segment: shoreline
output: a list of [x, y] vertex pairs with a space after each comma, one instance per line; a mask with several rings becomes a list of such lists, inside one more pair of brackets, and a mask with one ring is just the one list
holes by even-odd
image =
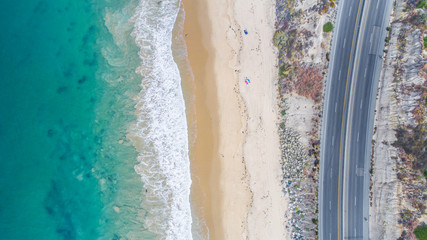
[[[235, 92], [236, 84], [233, 69], [227, 64], [233, 56], [232, 51], [228, 44], [225, 30], [229, 24], [227, 0], [222, 0], [220, 4], [207, 1], [183, 0], [186, 13], [186, 19], [184, 29], [184, 34], [187, 45], [190, 64], [193, 70], [196, 102], [195, 100], [196, 110], [195, 121], [197, 125], [195, 146], [191, 149], [191, 167], [194, 183], [192, 187], [192, 202], [195, 206], [198, 217], [205, 221], [210, 239], [235, 239], [246, 238], [247, 234], [246, 222], [251, 197], [247, 184], [245, 166], [243, 162], [244, 126], [243, 122], [240, 95]], [[210, 119], [211, 135], [202, 134], [209, 125]], [[205, 151], [206, 147], [210, 148], [210, 154]], [[211, 21], [222, 17], [222, 21]]]
[[192, 179], [193, 183], [191, 189], [191, 200], [193, 204], [193, 210], [199, 220], [202, 222], [203, 234], [211, 239], [216, 239], [223, 234], [221, 222], [222, 215], [217, 214], [222, 212], [221, 207], [219, 183], [220, 169], [215, 156], [218, 156], [218, 138], [219, 126], [217, 122], [218, 117], [217, 108], [218, 103], [215, 89], [216, 89], [213, 72], [208, 66], [212, 65], [213, 59], [209, 56], [213, 51], [212, 47], [209, 43], [210, 29], [210, 24], [201, 16], [207, 16], [205, 1], [183, 0], [183, 7], [185, 12], [184, 29], [184, 37], [187, 47], [188, 57], [193, 75], [193, 79], [183, 78], [183, 81], [192, 86], [192, 96], [194, 97], [189, 124], [194, 123], [194, 134], [190, 135], [190, 155]]
[[[174, 59], [180, 70], [180, 74], [182, 82], [182, 89], [185, 101], [188, 133], [188, 141], [191, 175], [192, 182], [190, 194], [190, 198], [192, 213], [192, 234], [202, 238], [206, 239], [209, 234], [207, 227], [212, 222], [210, 213], [205, 211], [205, 209], [211, 209], [211, 194], [209, 182], [211, 163], [208, 159], [212, 157], [213, 145], [213, 137], [211, 120], [207, 111], [207, 99], [203, 97], [204, 87], [199, 85], [199, 81], [195, 81], [195, 76], [200, 79], [200, 67], [196, 65], [192, 67], [190, 64], [189, 50], [186, 39], [188, 34], [185, 34], [184, 29], [197, 32], [199, 27], [195, 21], [189, 23], [187, 19], [192, 19], [194, 11], [191, 8], [195, 6], [189, 4], [190, 11], [186, 11], [181, 3], [176, 21], [174, 26], [173, 37], [173, 41]], [[206, 56], [206, 51], [198, 44], [200, 35], [191, 35], [197, 40], [195, 44], [191, 44], [191, 60], [198, 59], [197, 63], [204, 65], [204, 60]], [[192, 54], [195, 46], [198, 54]]]
[[[193, 183], [191, 199], [197, 214], [206, 222], [211, 239], [248, 239], [270, 236], [281, 238], [290, 236], [286, 226], [285, 216], [288, 203], [281, 186], [281, 157], [278, 127], [277, 92], [276, 85], [278, 73], [277, 63], [278, 53], [272, 41], [275, 30], [275, 2], [260, 3], [252, 0], [250, 5], [245, 0], [220, 0], [219, 2], [184, 0], [185, 17], [184, 36], [187, 45], [189, 61], [194, 75], [195, 103], [196, 140], [190, 149], [191, 166]], [[253, 80], [249, 86], [244, 83], [245, 73]], [[242, 26], [248, 26], [249, 33], [246, 37]]]

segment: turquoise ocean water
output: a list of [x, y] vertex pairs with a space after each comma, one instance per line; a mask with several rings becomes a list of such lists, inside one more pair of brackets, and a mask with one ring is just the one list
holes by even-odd
[[133, 23], [128, 21], [139, 2], [130, 0], [41, 0], [1, 0], [0, 5], [0, 24], [2, 31], [0, 39], [0, 233], [0, 239], [154, 239], [155, 235], [145, 227], [146, 218], [151, 210], [143, 206], [146, 191], [140, 177], [133, 168], [139, 163], [134, 145], [127, 137], [129, 125], [137, 120], [134, 105], [140, 90], [141, 76], [134, 72], [141, 62], [135, 40], [131, 35]]

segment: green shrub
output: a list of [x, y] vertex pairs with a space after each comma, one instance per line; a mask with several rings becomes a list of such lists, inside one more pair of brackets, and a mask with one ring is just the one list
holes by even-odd
[[423, 38], [424, 44], [424, 48], [427, 48], [427, 36]]
[[280, 76], [287, 77], [293, 70], [293, 66], [288, 63], [285, 63], [280, 67], [279, 72]]
[[333, 29], [333, 24], [331, 22], [327, 22], [329, 23], [324, 24], [323, 28], [323, 32], [331, 32]]
[[416, 6], [416, 8], [420, 8], [427, 9], [427, 1], [425, 0], [420, 0]]
[[317, 225], [318, 223], [318, 219], [316, 218], [312, 218], [312, 220], [313, 224]]
[[281, 113], [282, 117], [283, 116], [286, 114], [286, 110], [282, 110]]
[[286, 32], [279, 30], [275, 32], [273, 39], [274, 45], [280, 49], [281, 49], [286, 46], [287, 42], [289, 38], [288, 34]]
[[417, 227], [414, 231], [414, 233], [418, 240], [427, 240], [427, 225], [425, 225]]

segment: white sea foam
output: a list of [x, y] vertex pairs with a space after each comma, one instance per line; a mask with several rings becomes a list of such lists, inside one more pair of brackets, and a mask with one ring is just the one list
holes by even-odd
[[137, 123], [131, 127], [129, 136], [133, 141], [139, 153], [138, 158], [139, 164], [135, 166], [135, 170], [141, 177], [146, 189], [145, 195], [144, 208], [149, 211], [145, 222], [149, 230], [157, 234], [160, 239], [183, 239], [188, 240], [192, 239], [191, 229], [192, 221], [189, 196], [190, 192], [191, 180], [188, 151], [188, 136], [184, 100], [181, 85], [181, 80], [178, 68], [173, 58], [171, 46], [172, 42], [172, 31], [179, 10], [180, 0], [140, 0], [139, 5], [135, 10], [135, 14], [132, 18], [134, 25], [132, 35], [140, 49], [141, 64], [136, 71], [142, 76], [141, 91], [136, 100]]

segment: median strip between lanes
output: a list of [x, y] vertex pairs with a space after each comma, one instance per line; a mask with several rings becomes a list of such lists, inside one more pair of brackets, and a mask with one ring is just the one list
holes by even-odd
[[[359, 17], [360, 9], [361, 4], [362, 0], [360, 0], [358, 6], [358, 10], [356, 15], [356, 19], [354, 28], [352, 41], [350, 55], [349, 59], [349, 63], [346, 80], [345, 91], [343, 108], [341, 126], [340, 144], [339, 159], [339, 167], [338, 188], [338, 205], [337, 207], [338, 219], [337, 223], [338, 227], [337, 229], [338, 233], [338, 239], [340, 239], [340, 216], [339, 212], [340, 208], [340, 198], [341, 192], [340, 194], [341, 183], [340, 178], [341, 180], [341, 174], [342, 144], [343, 130], [344, 121], [344, 117], [346, 101], [348, 82], [350, 73], [351, 61], [353, 53], [354, 42], [356, 34], [357, 25]], [[345, 43], [345, 38], [344, 41]]]

